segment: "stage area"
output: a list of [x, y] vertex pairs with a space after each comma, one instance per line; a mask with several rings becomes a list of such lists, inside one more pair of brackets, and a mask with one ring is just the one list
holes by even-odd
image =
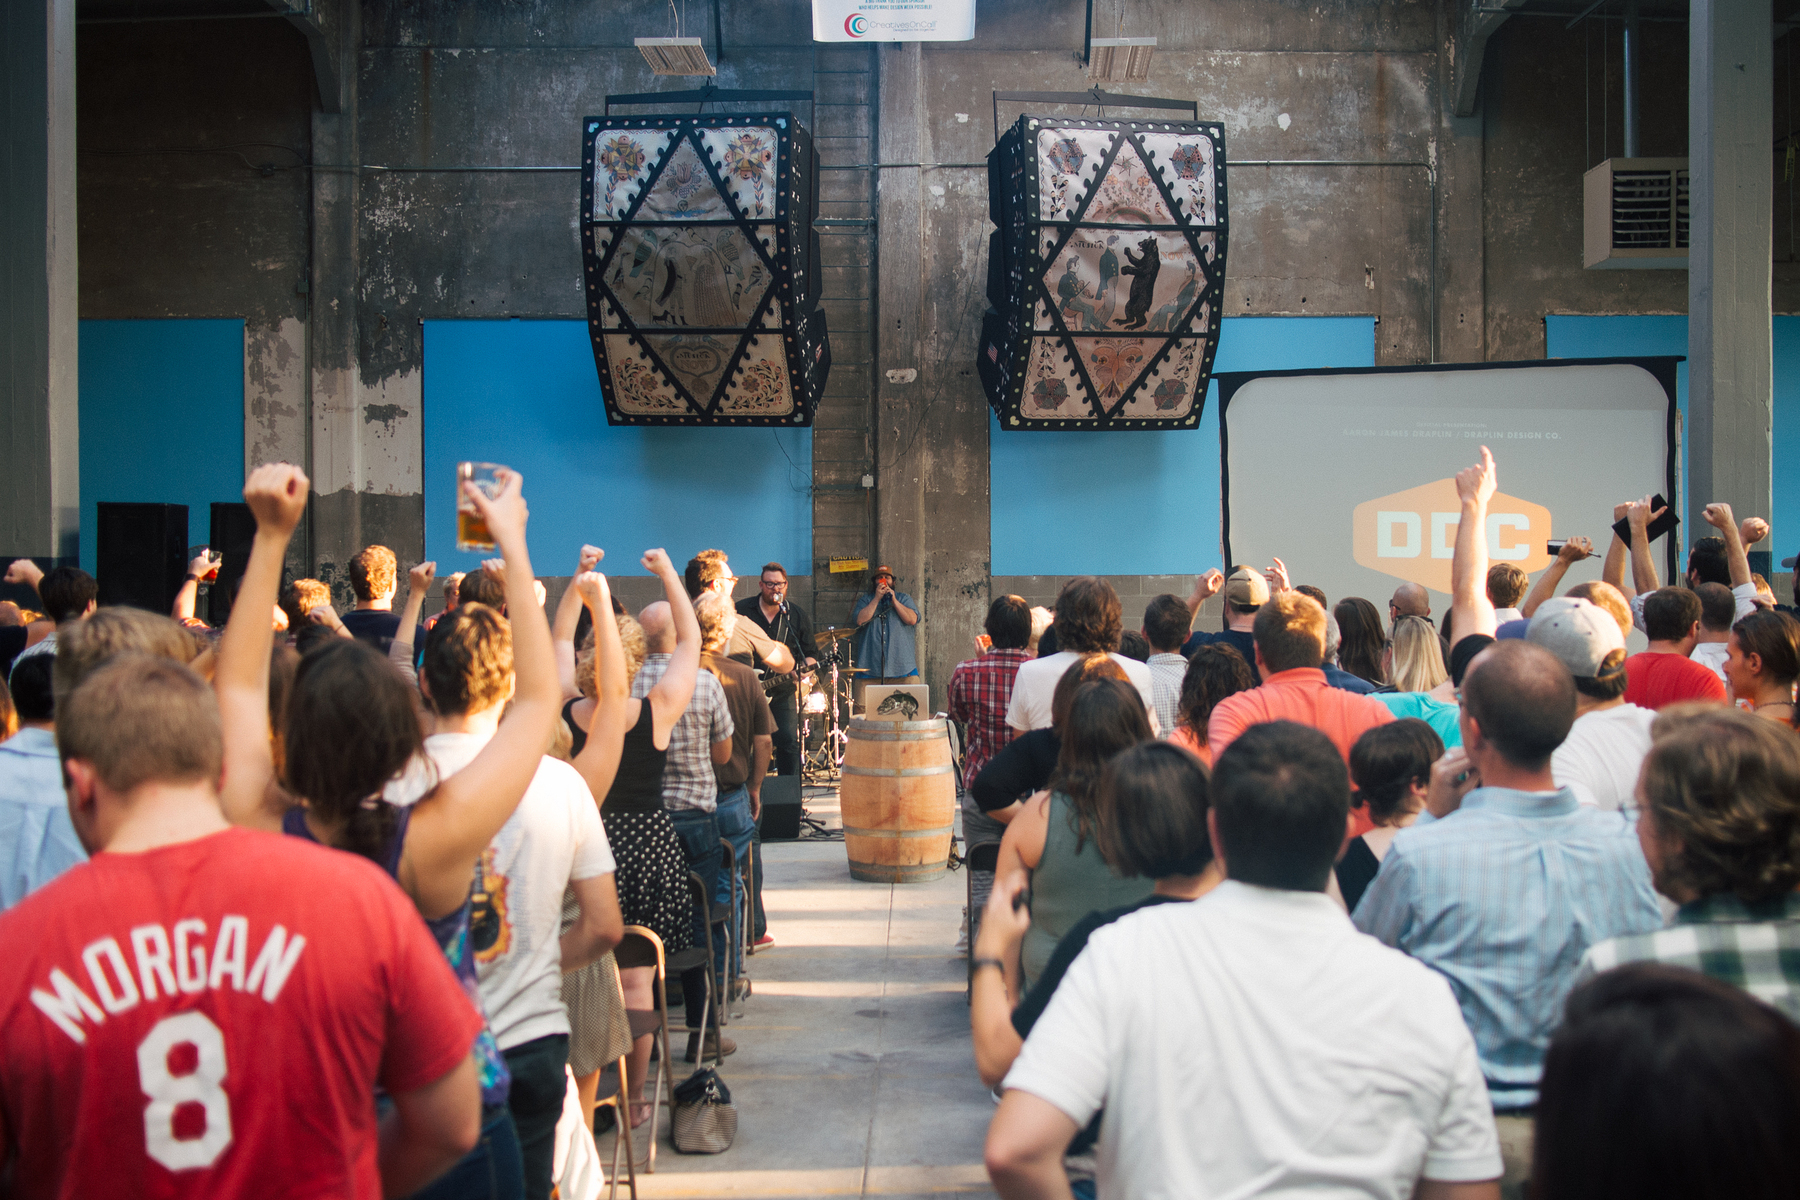
[[[647, 1197], [739, 1197], [992, 1195], [982, 1163], [983, 1142], [994, 1105], [975, 1072], [970, 1048], [963, 956], [956, 948], [966, 884], [961, 870], [928, 884], [882, 885], [851, 881], [842, 841], [773, 842], [766, 847], [765, 906], [776, 947], [747, 960], [755, 993], [736, 1007], [726, 1032], [740, 1044], [721, 1071], [741, 1116], [737, 1142], [725, 1155], [679, 1155], [662, 1135], [655, 1176], [639, 1174], [640, 1194]], [[834, 829], [838, 823], [835, 796], [808, 798], [808, 811]], [[597, 1139], [603, 1158], [611, 1159], [611, 1133]]]

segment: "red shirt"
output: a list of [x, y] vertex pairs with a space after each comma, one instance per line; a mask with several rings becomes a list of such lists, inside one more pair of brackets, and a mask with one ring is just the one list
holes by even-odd
[[[1262, 686], [1227, 697], [1214, 708], [1208, 722], [1207, 742], [1215, 763], [1232, 741], [1251, 725], [1286, 720], [1318, 729], [1327, 736], [1347, 762], [1351, 748], [1364, 731], [1395, 720], [1390, 710], [1378, 700], [1331, 686], [1321, 669], [1298, 668], [1266, 675]], [[1356, 837], [1374, 827], [1363, 809], [1358, 809]]]
[[1627, 683], [1624, 701], [1653, 711], [1684, 700], [1706, 700], [1724, 703], [1727, 698], [1724, 684], [1713, 671], [1683, 655], [1663, 652], [1642, 652], [1626, 659]]
[[970, 787], [983, 766], [1011, 740], [1015, 732], [1006, 720], [1017, 672], [1021, 665], [1033, 659], [1033, 653], [1026, 649], [991, 649], [977, 658], [959, 663], [954, 670], [948, 689], [948, 712], [951, 718], [967, 726], [967, 745], [964, 750], [965, 771], [964, 784]]
[[380, 1197], [374, 1088], [409, 1091], [440, 1078], [465, 1058], [482, 1023], [412, 903], [378, 867], [356, 856], [274, 834], [235, 829], [141, 853], [95, 855], [0, 916], [0, 1145], [20, 1196], [244, 1197], [285, 1196]]

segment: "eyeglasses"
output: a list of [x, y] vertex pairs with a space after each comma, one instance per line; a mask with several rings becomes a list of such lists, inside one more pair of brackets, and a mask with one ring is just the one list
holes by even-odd
[[786, 588], [788, 585], [786, 580], [776, 580], [772, 581], [765, 579], [760, 582], [762, 587], [769, 590], [780, 590]]

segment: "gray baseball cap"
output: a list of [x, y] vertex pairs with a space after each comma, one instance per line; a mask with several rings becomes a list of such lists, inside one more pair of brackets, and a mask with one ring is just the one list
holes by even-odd
[[1558, 597], [1543, 602], [1532, 617], [1526, 635], [1527, 640], [1548, 650], [1564, 664], [1574, 676], [1592, 678], [1599, 676], [1604, 661], [1612, 652], [1625, 649], [1625, 641], [1618, 624], [1608, 612], [1584, 599], [1572, 597]]

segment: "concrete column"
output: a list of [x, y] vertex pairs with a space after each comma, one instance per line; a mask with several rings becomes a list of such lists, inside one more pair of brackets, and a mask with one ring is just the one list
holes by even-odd
[[1484, 220], [1485, 116], [1478, 108], [1471, 117], [1457, 115], [1456, 61], [1455, 48], [1459, 29], [1449, 13], [1440, 12], [1439, 96], [1438, 122], [1430, 156], [1437, 182], [1435, 191], [1437, 232], [1432, 269], [1436, 279], [1437, 339], [1432, 349], [1435, 362], [1481, 362], [1487, 360], [1485, 293], [1485, 239]]
[[[924, 383], [919, 377], [924, 294], [925, 252], [920, 171], [910, 167], [881, 171], [879, 186], [878, 231], [879, 323], [876, 335], [877, 404], [874, 446], [876, 466], [876, 558], [898, 572], [897, 588], [920, 601], [927, 617], [914, 632], [922, 670], [930, 640], [931, 603], [925, 581], [924, 448], [931, 438], [918, 428]], [[903, 43], [879, 49], [879, 162], [915, 163], [923, 161], [924, 84], [921, 43]]]
[[1770, 0], [1693, 0], [1690, 10], [1690, 144], [1692, 207], [1689, 291], [1689, 479], [1685, 493], [1691, 539], [1705, 530], [1700, 513], [1708, 502], [1727, 501], [1743, 516], [1768, 514], [1771, 510], [1772, 350], [1771, 325], [1772, 171], [1772, 65]]
[[[877, 556], [900, 573], [899, 587], [920, 602], [924, 616], [916, 634], [921, 672], [935, 708], [942, 708], [952, 667], [972, 654], [971, 641], [986, 613], [990, 591], [988, 409], [972, 363], [985, 302], [986, 180], [979, 174], [897, 168], [880, 171], [876, 474]], [[926, 54], [957, 54], [913, 43], [881, 50], [879, 161], [889, 163], [944, 161], [934, 140]], [[964, 248], [946, 256], [943, 247]]]
[[416, 315], [400, 316], [382, 299], [365, 296], [362, 257], [365, 232], [361, 218], [374, 186], [355, 168], [361, 161], [359, 101], [360, 5], [344, 2], [324, 30], [335, 42], [342, 77], [339, 111], [313, 114], [313, 161], [338, 167], [314, 172], [310, 330], [311, 472], [315, 495], [310, 529], [312, 570], [343, 600], [350, 596], [344, 571], [349, 558], [367, 544], [386, 544], [400, 558], [402, 571], [423, 556], [421, 373], [416, 355], [396, 371], [390, 347], [397, 341], [418, 346]]
[[79, 518], [75, 44], [75, 0], [18, 0], [0, 6], [0, 112], [4, 119], [7, 153], [0, 157], [0, 479], [0, 557], [30, 556], [75, 561], [78, 553]]

